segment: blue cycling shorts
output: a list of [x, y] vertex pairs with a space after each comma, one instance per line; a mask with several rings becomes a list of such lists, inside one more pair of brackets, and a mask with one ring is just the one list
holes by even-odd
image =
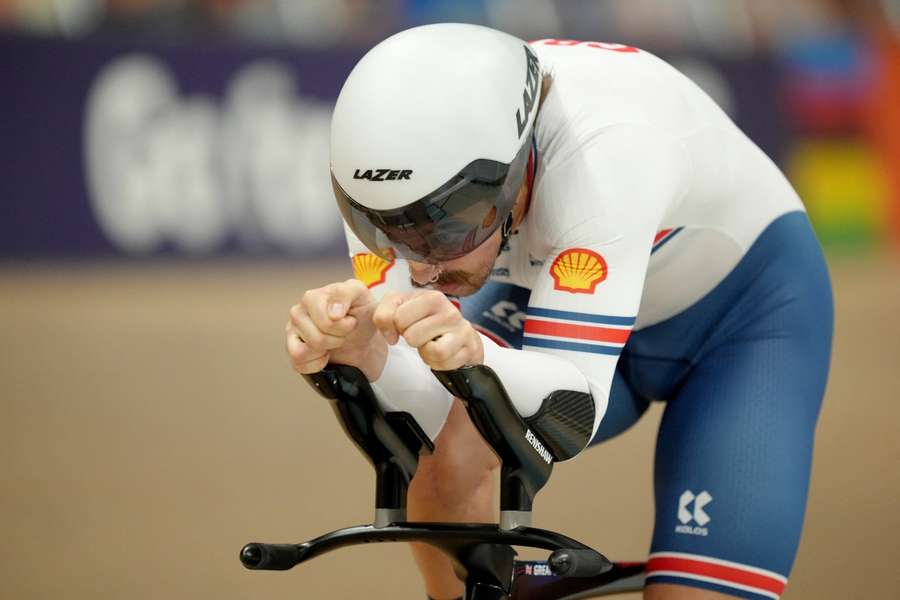
[[[743, 598], [778, 598], [785, 586], [800, 539], [808, 489], [814, 433], [828, 373], [833, 325], [832, 293], [824, 258], [804, 212], [793, 212], [776, 219], [763, 232], [730, 274], [704, 298], [672, 318], [632, 333], [619, 360], [606, 415], [592, 444], [611, 438], [634, 424], [654, 400], [667, 402], [656, 442], [654, 486], [656, 514], [649, 558], [647, 583], [670, 583], [703, 588]], [[466, 318], [513, 347], [521, 348], [521, 320], [500, 317], [526, 312], [529, 290], [492, 281], [474, 296], [463, 299], [461, 308]]]

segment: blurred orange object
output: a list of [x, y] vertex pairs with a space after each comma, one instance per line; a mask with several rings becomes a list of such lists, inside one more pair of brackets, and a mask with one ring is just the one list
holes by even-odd
[[875, 44], [879, 55], [873, 92], [870, 96], [867, 114], [867, 133], [883, 164], [887, 189], [887, 200], [886, 215], [889, 220], [888, 227], [890, 237], [895, 247], [900, 247], [900, 38], [895, 31], [886, 31], [876, 37]]

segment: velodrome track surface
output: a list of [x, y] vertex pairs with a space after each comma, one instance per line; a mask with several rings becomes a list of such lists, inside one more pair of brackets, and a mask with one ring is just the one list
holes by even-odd
[[[0, 275], [0, 597], [62, 599], [291, 598], [314, 599], [391, 598], [419, 600], [423, 595], [406, 548], [399, 545], [366, 546], [333, 553], [286, 573], [247, 572], [238, 564], [238, 551], [245, 541], [300, 541], [339, 527], [370, 521], [373, 476], [368, 465], [344, 437], [325, 401], [315, 396], [289, 368], [282, 349], [282, 329], [287, 309], [302, 290], [349, 275], [346, 264], [231, 263], [185, 264], [6, 264]], [[818, 434], [806, 530], [785, 599], [896, 598], [900, 572], [900, 259], [873, 262], [839, 261], [832, 265], [838, 318], [832, 374]], [[653, 440], [662, 407], [656, 405], [636, 427], [614, 440], [559, 466], [537, 501], [535, 525], [565, 532], [618, 559], [645, 557], [653, 510], [650, 492]]]

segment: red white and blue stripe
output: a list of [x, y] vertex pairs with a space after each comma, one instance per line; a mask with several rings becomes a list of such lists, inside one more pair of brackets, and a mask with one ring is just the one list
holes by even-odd
[[610, 316], [550, 309], [530, 306], [527, 310], [528, 317], [524, 324], [523, 347], [538, 347], [618, 356], [628, 339], [636, 317]]
[[646, 583], [666, 583], [686, 585], [757, 600], [777, 600], [784, 590], [787, 580], [784, 576], [771, 571], [738, 563], [695, 554], [672, 552], [659, 552], [650, 554], [646, 570]]
[[651, 252], [653, 254], [662, 247], [683, 230], [683, 227], [676, 227], [678, 228], [665, 229], [660, 231], [656, 234]]

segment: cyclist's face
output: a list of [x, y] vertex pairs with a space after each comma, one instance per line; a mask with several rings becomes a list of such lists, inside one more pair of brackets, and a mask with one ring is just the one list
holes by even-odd
[[467, 296], [475, 293], [482, 287], [489, 277], [498, 253], [502, 237], [499, 229], [473, 251], [459, 258], [436, 265], [409, 261], [410, 276], [414, 286], [419, 287], [427, 287], [455, 296]]
[[[473, 251], [459, 258], [436, 265], [409, 261], [410, 274], [413, 285], [417, 287], [427, 287], [455, 296], [466, 296], [474, 294], [482, 287], [489, 277], [499, 252], [503, 237], [499, 228], [483, 243]], [[513, 229], [519, 226], [527, 210], [526, 201], [528, 191], [527, 180], [522, 181], [513, 209]]]

